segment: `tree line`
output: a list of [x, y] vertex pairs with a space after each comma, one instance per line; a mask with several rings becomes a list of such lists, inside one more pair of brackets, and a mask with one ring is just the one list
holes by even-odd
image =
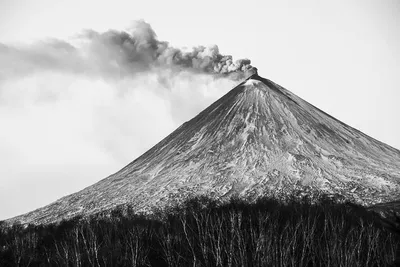
[[106, 214], [100, 214], [87, 218], [78, 217], [55, 224], [43, 225], [14, 225], [8, 228], [4, 223], [0, 228], [0, 266], [177, 266], [244, 266], [349, 266], [353, 267], [378, 266], [396, 266], [395, 260], [400, 248], [400, 235], [383, 226], [376, 213], [367, 210], [363, 207], [348, 203], [338, 203], [329, 199], [322, 199], [314, 204], [307, 200], [282, 202], [266, 198], [250, 203], [236, 199], [224, 204], [207, 198], [196, 198], [187, 201], [181, 206], [172, 208], [167, 211], [148, 217], [136, 215], [130, 208], [118, 208]]

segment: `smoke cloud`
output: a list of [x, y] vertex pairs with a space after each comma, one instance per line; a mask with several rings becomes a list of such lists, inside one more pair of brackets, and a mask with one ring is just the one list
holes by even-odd
[[135, 21], [128, 32], [112, 30], [100, 33], [93, 30], [85, 30], [76, 36], [74, 42], [69, 42], [62, 40], [47, 40], [36, 43], [28, 47], [12, 47], [4, 45], [0, 45], [0, 77], [6, 77], [12, 75], [19, 75], [33, 71], [40, 65], [42, 69], [68, 71], [78, 74], [91, 75], [105, 75], [110, 78], [118, 78], [135, 75], [156, 68], [168, 68], [177, 71], [188, 71], [212, 74], [222, 76], [227, 76], [232, 79], [237, 80], [245, 77], [247, 72], [253, 68], [249, 59], [241, 59], [234, 61], [231, 55], [221, 55], [217, 45], [207, 47], [199, 46], [188, 49], [181, 49], [170, 46], [168, 42], [158, 40], [156, 34], [149, 24], [143, 21]]
[[79, 190], [113, 173], [140, 155], [184, 122], [194, 116], [233, 87], [252, 67], [247, 59], [234, 61], [231, 56], [221, 55], [217, 46], [200, 46], [189, 49], [179, 49], [159, 40], [150, 25], [142, 20], [133, 24], [129, 31], [110, 30], [102, 33], [91, 30], [85, 30], [69, 40], [46, 39], [32, 44], [16, 45], [0, 44], [0, 203], [7, 203], [0, 212], [0, 220], [35, 209], [68, 194]]

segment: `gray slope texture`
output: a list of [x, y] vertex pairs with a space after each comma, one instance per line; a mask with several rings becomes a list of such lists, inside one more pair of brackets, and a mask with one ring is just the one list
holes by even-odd
[[233, 196], [251, 199], [266, 195], [277, 197], [304, 194], [314, 196], [324, 194], [334, 196], [339, 196], [343, 199], [366, 205], [396, 200], [400, 199], [400, 151], [374, 139], [332, 117], [273, 82], [254, 74], [234, 88], [191, 120], [183, 124], [168, 136], [145, 153], [116, 173], [78, 192], [62, 198], [49, 205], [26, 214], [10, 219], [9, 222], [32, 223], [38, 224], [54, 222], [78, 215], [85, 216], [108, 210], [120, 205], [131, 205], [136, 212], [149, 212], [155, 207], [160, 208], [177, 203], [191, 196], [202, 195], [223, 199], [227, 199]]

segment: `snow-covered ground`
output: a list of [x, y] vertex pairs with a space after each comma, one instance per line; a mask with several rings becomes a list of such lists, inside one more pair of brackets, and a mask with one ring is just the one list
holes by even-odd
[[283, 197], [296, 193], [316, 195], [320, 194], [339, 195], [351, 201], [363, 204], [371, 204], [400, 199], [400, 151], [378, 141], [339, 121], [313, 106], [282, 87], [255, 74], [229, 92], [192, 119], [184, 124], [148, 151], [118, 172], [81, 191], [63, 198], [45, 207], [9, 220], [14, 221], [41, 223], [52, 222], [79, 214], [86, 215], [109, 209], [119, 205], [131, 204], [136, 211], [145, 211], [170, 205], [193, 195], [205, 195], [222, 198], [228, 198], [234, 195], [253, 199], [266, 195]]

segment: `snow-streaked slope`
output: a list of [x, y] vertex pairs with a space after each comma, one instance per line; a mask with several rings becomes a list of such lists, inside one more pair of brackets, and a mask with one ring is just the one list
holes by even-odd
[[18, 221], [40, 223], [52, 222], [79, 214], [86, 215], [109, 209], [122, 204], [131, 204], [136, 211], [147, 211], [152, 208], [172, 204], [189, 196], [202, 195], [227, 198], [234, 195], [252, 199], [267, 194], [279, 197], [294, 194], [321, 194], [340, 195], [349, 200], [364, 204], [369, 204], [400, 199], [400, 151], [374, 139], [330, 116], [273, 82], [254, 74], [203, 111], [191, 120], [185, 123], [148, 151], [118, 172], [81, 191], [63, 198], [47, 206], [10, 220], [12, 222]]

